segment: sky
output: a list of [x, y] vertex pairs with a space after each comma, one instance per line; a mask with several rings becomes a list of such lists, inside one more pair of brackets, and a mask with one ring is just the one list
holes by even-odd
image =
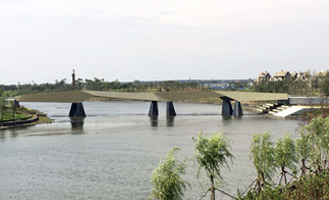
[[267, 70], [272, 74], [278, 70], [303, 71], [308, 69], [317, 71], [329, 69], [329, 0], [164, 0], [27, 0], [0, 0], [0, 84], [51, 83], [66, 78], [69, 82], [73, 68], [76, 72], [76, 76], [84, 79], [103, 78], [108, 81], [159, 80], [198, 79], [235, 79], [256, 78], [260, 72]]

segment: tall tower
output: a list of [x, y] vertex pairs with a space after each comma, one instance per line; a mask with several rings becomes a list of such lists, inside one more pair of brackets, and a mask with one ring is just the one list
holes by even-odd
[[74, 91], [76, 87], [75, 82], [75, 71], [73, 68], [72, 79], [72, 87]]
[[[86, 115], [84, 109], [83, 104], [81, 101], [80, 103], [72, 102], [69, 114], [69, 117], [82, 117], [82, 118], [86, 117]], [[73, 68], [72, 79], [72, 87], [74, 91], [76, 87], [75, 78], [75, 71]]]

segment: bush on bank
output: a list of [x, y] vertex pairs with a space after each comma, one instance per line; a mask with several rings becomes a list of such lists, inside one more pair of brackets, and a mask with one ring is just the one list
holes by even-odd
[[300, 179], [294, 181], [285, 186], [278, 186], [274, 187], [272, 186], [268, 186], [263, 190], [259, 193], [251, 190], [244, 196], [236, 199], [241, 200], [312, 200], [310, 199], [319, 200], [329, 200], [329, 174], [328, 170], [317, 174], [309, 174], [300, 178]]

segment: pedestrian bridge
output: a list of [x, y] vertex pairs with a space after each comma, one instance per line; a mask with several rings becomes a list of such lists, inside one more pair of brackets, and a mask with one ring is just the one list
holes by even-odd
[[[149, 116], [158, 116], [158, 102], [167, 102], [167, 116], [175, 116], [176, 114], [174, 109], [173, 102], [214, 98], [220, 98], [223, 100], [222, 115], [234, 115], [238, 116], [242, 115], [241, 102], [266, 101], [273, 101], [288, 100], [288, 94], [280, 93], [264, 93], [246, 92], [224, 91], [182, 91], [160, 92], [129, 92], [131, 93], [123, 92], [97, 91], [82, 90], [74, 90], [70, 91], [56, 92], [16, 96], [15, 99], [18, 102], [45, 102], [68, 103], [72, 103], [69, 117], [86, 117], [82, 103], [83, 102], [95, 98], [106, 98], [116, 100], [128, 100], [151, 101], [151, 106], [149, 112]], [[234, 109], [232, 109], [231, 102], [235, 100]]]

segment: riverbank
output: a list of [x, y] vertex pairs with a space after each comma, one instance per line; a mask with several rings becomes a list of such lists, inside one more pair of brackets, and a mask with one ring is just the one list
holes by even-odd
[[41, 112], [37, 110], [32, 109], [21, 106], [16, 112], [14, 116], [8, 117], [8, 113], [6, 119], [4, 120], [0, 120], [0, 130], [19, 127], [30, 126], [38, 124], [42, 124], [51, 123], [54, 121], [48, 117], [47, 114]]

